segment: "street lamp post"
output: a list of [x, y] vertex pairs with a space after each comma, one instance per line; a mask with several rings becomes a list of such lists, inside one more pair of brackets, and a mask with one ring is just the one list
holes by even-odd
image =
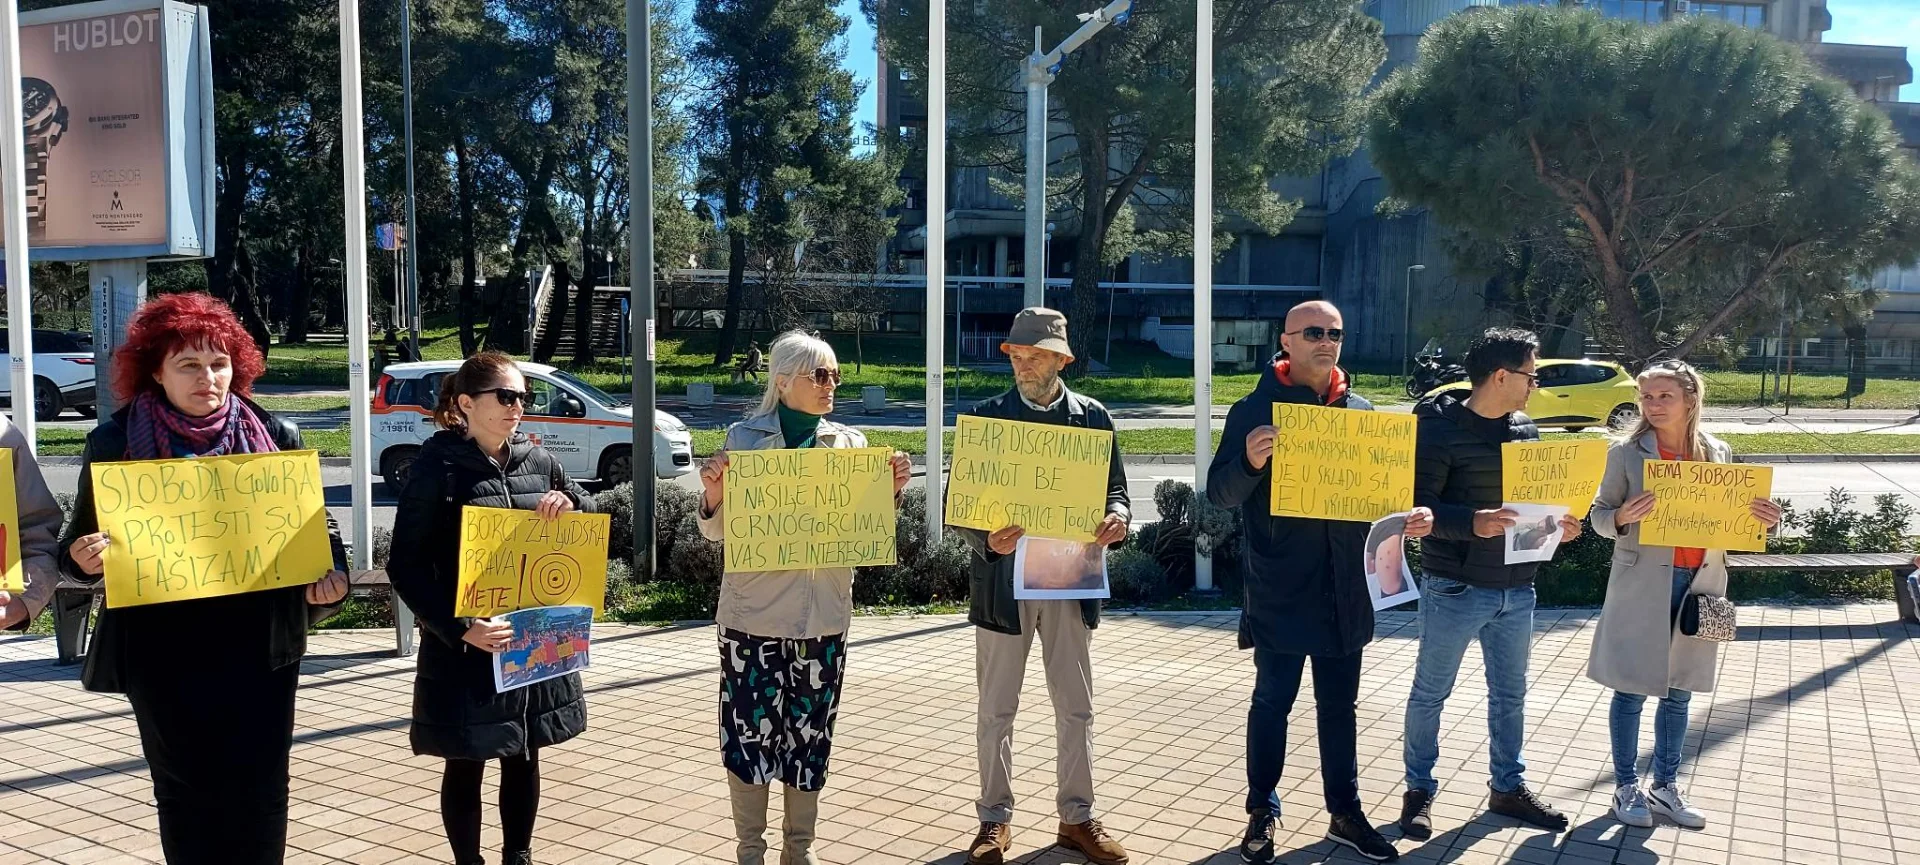
[[409, 358], [420, 360], [419, 340], [422, 320], [419, 310], [417, 250], [417, 229], [414, 154], [413, 89], [412, 81], [410, 0], [401, 0], [402, 76], [405, 152], [405, 219], [406, 223], [405, 246], [406, 274], [403, 306], [407, 319], [401, 324], [408, 330]]
[[1410, 341], [1411, 337], [1410, 324], [1410, 299], [1414, 273], [1425, 270], [1425, 264], [1415, 264], [1408, 267], [1407, 272], [1406, 288], [1403, 298], [1403, 333], [1402, 337], [1403, 347], [1402, 379], [1409, 375], [1409, 363], [1411, 355]]
[[1082, 46], [1107, 25], [1124, 22], [1129, 14], [1132, 0], [1113, 0], [1099, 10], [1077, 15], [1083, 25], [1050, 52], [1043, 52], [1041, 26], [1034, 27], [1034, 52], [1024, 61], [1023, 74], [1027, 96], [1026, 123], [1025, 233], [1025, 306], [1044, 306], [1044, 264], [1037, 270], [1034, 263], [1044, 261], [1043, 228], [1046, 214], [1045, 193], [1048, 87], [1055, 78], [1065, 57]]

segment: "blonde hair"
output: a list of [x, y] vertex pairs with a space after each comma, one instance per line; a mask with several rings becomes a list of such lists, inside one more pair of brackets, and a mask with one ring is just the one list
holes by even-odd
[[749, 417], [759, 417], [774, 413], [780, 404], [779, 382], [784, 377], [809, 375], [817, 368], [838, 366], [836, 354], [831, 346], [823, 340], [807, 332], [795, 330], [783, 334], [774, 341], [768, 353], [768, 373], [767, 387], [760, 401]]
[[[1688, 411], [1685, 427], [1685, 438], [1690, 452], [1680, 455], [1681, 459], [1696, 460], [1709, 452], [1705, 436], [1700, 430], [1700, 421], [1705, 398], [1704, 379], [1696, 369], [1682, 361], [1672, 360], [1651, 364], [1636, 377], [1636, 384], [1641, 387], [1656, 379], [1668, 379], [1676, 382], [1687, 399]], [[1636, 441], [1654, 429], [1642, 410], [1627, 437], [1627, 441]]]

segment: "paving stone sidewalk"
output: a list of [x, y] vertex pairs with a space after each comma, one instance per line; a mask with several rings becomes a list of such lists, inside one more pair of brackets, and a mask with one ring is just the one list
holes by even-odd
[[[1706, 831], [1624, 829], [1611, 820], [1606, 691], [1583, 675], [1595, 611], [1542, 611], [1537, 620], [1528, 710], [1529, 781], [1573, 818], [1574, 829], [1559, 838], [1481, 814], [1486, 780], [1485, 688], [1477, 649], [1471, 650], [1444, 720], [1435, 837], [1424, 845], [1402, 840], [1403, 861], [1478, 863], [1920, 863], [1920, 626], [1897, 624], [1891, 603], [1847, 606], [1742, 608], [1742, 638], [1724, 651], [1719, 691], [1694, 699], [1685, 782], [1713, 821]], [[543, 800], [535, 860], [546, 865], [729, 863], [734, 843], [716, 742], [718, 655], [712, 626], [597, 627], [589, 689], [591, 731], [543, 754]], [[1140, 863], [1227, 865], [1244, 824], [1244, 725], [1253, 672], [1250, 656], [1235, 649], [1235, 618], [1221, 615], [1109, 616], [1095, 638], [1097, 810]], [[818, 854], [825, 865], [960, 864], [975, 828], [973, 629], [960, 617], [856, 619]], [[438, 762], [410, 754], [406, 735], [413, 662], [389, 657], [390, 631], [319, 635], [304, 666], [294, 749], [289, 863], [428, 863], [449, 861], [437, 814]], [[0, 864], [160, 861], [148, 775], [125, 701], [82, 691], [74, 667], [54, 667], [51, 639], [0, 637]], [[1367, 656], [1359, 709], [1363, 796], [1376, 823], [1394, 820], [1401, 790], [1401, 723], [1418, 644], [1414, 615], [1387, 612]], [[1053, 723], [1035, 648], [1016, 737], [1015, 851], [1022, 863], [1082, 862], [1053, 849]], [[1287, 816], [1277, 839], [1283, 862], [1360, 861], [1324, 841], [1310, 691], [1296, 705], [1288, 768], [1282, 783]], [[181, 662], [208, 646], [182, 637]], [[498, 823], [487, 827], [487, 849], [498, 849]]]

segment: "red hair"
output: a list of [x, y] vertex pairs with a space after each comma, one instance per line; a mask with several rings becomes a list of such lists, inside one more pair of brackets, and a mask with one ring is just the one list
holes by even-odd
[[198, 292], [166, 295], [152, 299], [138, 309], [128, 327], [125, 343], [114, 352], [110, 381], [116, 398], [126, 403], [143, 391], [161, 391], [153, 376], [171, 354], [185, 349], [208, 348], [228, 354], [232, 360], [231, 393], [249, 397], [252, 384], [265, 372], [264, 356], [229, 306], [207, 294]]

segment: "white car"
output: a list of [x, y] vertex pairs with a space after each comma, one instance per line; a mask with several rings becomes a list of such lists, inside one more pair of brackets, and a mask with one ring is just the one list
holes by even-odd
[[[632, 452], [633, 411], [627, 400], [618, 398], [566, 372], [544, 364], [522, 362], [518, 364], [535, 399], [520, 428], [557, 458], [574, 479], [595, 479], [612, 485], [633, 479]], [[438, 430], [430, 416], [444, 376], [457, 372], [460, 361], [428, 361], [387, 366], [373, 391], [371, 435], [374, 461], [383, 480], [394, 489], [401, 487], [421, 444]], [[660, 478], [678, 477], [693, 471], [691, 436], [685, 424], [671, 414], [656, 410], [654, 418], [655, 475]]]
[[[62, 331], [35, 329], [32, 334], [34, 373], [34, 417], [41, 422], [53, 421], [67, 408], [73, 408], [84, 417], [94, 417], [96, 401], [95, 357], [89, 335]], [[11, 405], [11, 377], [4, 372], [10, 367], [10, 332], [0, 327], [0, 399]]]

